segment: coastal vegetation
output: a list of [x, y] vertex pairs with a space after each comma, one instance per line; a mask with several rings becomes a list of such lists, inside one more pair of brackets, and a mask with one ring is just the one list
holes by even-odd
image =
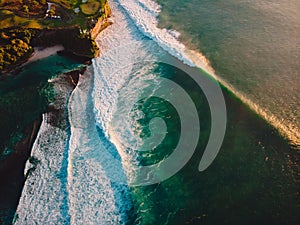
[[[6, 198], [1, 198], [0, 203], [1, 212], [0, 217], [0, 224], [10, 224], [18, 202], [24, 180], [23, 170], [26, 159], [28, 159], [33, 142], [40, 126], [42, 114], [50, 110], [49, 105], [54, 99], [56, 95], [52, 84], [48, 80], [59, 74], [72, 71], [70, 77], [71, 83], [75, 86], [84, 63], [99, 54], [99, 50], [94, 40], [98, 33], [109, 24], [106, 19], [109, 15], [110, 11], [107, 0], [51, 0], [51, 4], [45, 0], [0, 0], [0, 119], [0, 167], [1, 189]], [[49, 57], [38, 62], [33, 62], [25, 66], [20, 66], [32, 56], [36, 47], [43, 48], [62, 44], [65, 50], [57, 56]], [[34, 164], [36, 160], [30, 158], [29, 162]]]
[[1, 35], [0, 44], [0, 70], [2, 70], [6, 68], [11, 68], [17, 64], [19, 62], [21, 62], [27, 59], [33, 52], [33, 48], [31, 45], [31, 39], [34, 33], [34, 32], [31, 31], [27, 29], [12, 28], [12, 29], [7, 28], [2, 30], [0, 34]]
[[[20, 70], [19, 66], [28, 60], [34, 52], [34, 47], [48, 47], [56, 45], [63, 45], [65, 50], [62, 54], [69, 56], [76, 60], [80, 59], [80, 64], [98, 55], [99, 51], [94, 39], [97, 33], [101, 31], [101, 26], [105, 27], [106, 18], [110, 16], [110, 11], [107, 0], [54, 0], [50, 3], [45, 0], [14, 0], [8, 1], [0, 0], [0, 104], [1, 128], [0, 135], [0, 154], [6, 152], [6, 149], [12, 149], [15, 143], [21, 140], [22, 133], [27, 125], [33, 122], [41, 113], [45, 111], [49, 102], [49, 93], [44, 92], [49, 89], [45, 87], [45, 81], [39, 77], [34, 84], [27, 84], [26, 81], [33, 78], [27, 77], [19, 78]], [[10, 85], [13, 83], [22, 83], [22, 85]], [[39, 81], [43, 80], [43, 84]]]
[[102, 26], [106, 27], [105, 20], [109, 15], [110, 11], [107, 0], [89, 0], [85, 1], [79, 0], [53, 0], [51, 3], [44, 0], [14, 0], [8, 1], [0, 0], [0, 106], [0, 113], [1, 119], [0, 124], [2, 128], [0, 132], [0, 153], [5, 155], [12, 151], [14, 145], [22, 139], [22, 133], [26, 127], [41, 115], [47, 109], [47, 105], [51, 102], [51, 87], [44, 82], [49, 78], [38, 77], [34, 79], [34, 83], [26, 82], [32, 79], [32, 75], [25, 77], [19, 75], [22, 70], [18, 67], [28, 60], [34, 52], [34, 47], [48, 47], [58, 45], [63, 45], [65, 50], [62, 55], [72, 56], [72, 60], [81, 60], [77, 62], [82, 63], [98, 55], [99, 50], [94, 40], [95, 34], [94, 27], [99, 33]]
[[56, 0], [51, 1], [51, 3], [44, 0], [21, 0], [3, 1], [0, 1], [0, 33], [1, 37], [0, 44], [0, 68], [1, 74], [12, 69], [27, 60], [33, 52], [33, 46], [40, 46], [46, 47], [57, 44], [61, 44], [71, 53], [80, 56], [91, 58], [95, 57], [100, 52], [94, 40], [91, 36], [92, 29], [99, 22], [105, 26], [105, 19], [109, 16], [110, 11], [107, 0], [64, 0], [60, 1]]

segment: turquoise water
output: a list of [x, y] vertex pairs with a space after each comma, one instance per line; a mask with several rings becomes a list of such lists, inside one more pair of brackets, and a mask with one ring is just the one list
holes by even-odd
[[69, 71], [83, 65], [70, 59], [56, 55], [31, 63], [21, 68], [17, 75], [11, 75], [0, 81], [0, 125], [1, 129], [0, 134], [0, 177], [1, 181], [0, 190], [0, 224], [11, 224], [21, 193], [24, 182], [24, 166], [25, 162], [29, 156], [30, 152], [26, 150], [25, 152], [15, 152], [15, 144], [22, 139], [25, 128], [32, 124], [34, 120], [41, 117], [41, 115], [47, 108], [49, 103], [52, 101], [55, 94], [52, 85], [47, 81], [61, 73]]
[[[170, 154], [169, 149], [173, 150], [180, 136], [180, 127], [177, 114], [172, 106], [162, 99], [150, 98], [138, 103], [137, 114], [132, 113], [133, 122], [116, 118], [129, 107], [126, 101], [141, 92], [145, 88], [157, 89], [159, 77], [165, 77], [179, 84], [192, 98], [198, 112], [201, 128], [201, 135], [195, 152], [190, 161], [174, 176], [157, 184], [139, 187], [130, 187], [134, 211], [132, 224], [144, 225], [153, 224], [163, 225], [202, 224], [246, 224], [300, 224], [299, 167], [299, 153], [289, 141], [296, 139], [298, 134], [294, 129], [291, 135], [280, 131], [271, 125], [273, 116], [267, 117], [256, 113], [236, 97], [238, 93], [255, 103], [260, 109], [275, 115], [287, 127], [296, 127], [299, 122], [298, 99], [298, 70], [296, 45], [297, 41], [297, 14], [293, 12], [297, 3], [280, 3], [280, 7], [276, 4], [271, 12], [264, 8], [268, 2], [246, 1], [158, 1], [163, 8], [159, 15], [160, 26], [177, 30], [182, 33], [181, 40], [192, 49], [202, 52], [210, 61], [217, 75], [229, 83], [235, 92], [231, 92], [223, 87], [227, 110], [227, 129], [223, 144], [217, 157], [208, 169], [203, 172], [198, 171], [199, 162], [203, 154], [211, 129], [210, 111], [206, 99], [198, 85], [190, 77], [174, 68], [161, 64], [157, 65], [156, 70], [151, 70], [146, 66], [138, 71], [132, 68], [132, 63], [145, 60], [144, 54], [154, 54], [138, 47], [140, 43], [127, 44], [139, 39], [154, 52], [158, 52], [157, 46], [153, 46], [145, 41], [144, 35], [158, 43], [170, 52], [174, 53], [173, 42], [168, 46], [162, 44], [162, 31], [146, 25], [152, 23], [151, 17], [141, 14], [150, 11], [146, 1], [140, 1], [135, 5], [135, 1], [120, 1], [123, 7], [114, 7], [113, 10], [120, 10], [130, 18], [126, 24], [122, 24], [127, 18], [113, 18], [116, 22], [115, 27], [121, 27], [120, 35], [112, 25], [112, 31], [105, 33], [103, 39], [113, 47], [112, 51], [104, 54], [104, 59], [97, 60], [102, 67], [94, 66], [95, 78], [94, 96], [97, 122], [102, 125], [104, 133], [113, 128], [118, 135], [108, 135], [108, 143], [113, 142], [122, 158], [134, 158], [132, 163], [124, 162], [129, 167], [137, 162], [146, 165], [155, 163]], [[163, 142], [152, 151], [143, 152], [136, 156], [134, 150], [138, 150], [132, 137], [136, 135], [144, 143], [150, 135], [149, 121], [158, 116], [164, 119], [167, 126], [168, 133]], [[169, 87], [164, 87], [166, 93], [175, 94]], [[148, 79], [154, 81], [147, 86], [144, 81]], [[283, 24], [286, 19], [290, 20], [291, 24]], [[129, 133], [131, 126], [135, 132]], [[278, 13], [281, 6], [284, 12]], [[127, 30], [134, 37], [128, 36]], [[288, 15], [285, 10], [292, 11]], [[151, 19], [143, 21], [143, 17]], [[178, 60], [178, 66], [183, 63]]]
[[162, 8], [159, 18], [161, 27], [167, 27], [181, 32], [180, 40], [190, 48], [201, 52], [208, 58], [217, 75], [226, 81], [236, 93], [251, 101], [249, 105], [295, 144], [299, 144], [300, 122], [300, 112], [299, 108], [300, 90], [299, 62], [300, 52], [299, 14], [300, 4], [298, 0], [258, 0], [230, 0], [226, 1], [196, 0], [181, 1], [177, 0], [158, 1]]
[[[197, 148], [190, 162], [177, 174], [171, 178], [156, 185], [145, 187], [138, 187], [132, 189], [137, 214], [137, 218], [134, 224], [249, 224], [296, 224], [300, 222], [299, 211], [299, 185], [296, 181], [298, 175], [294, 176], [292, 163], [298, 155], [280, 135], [277, 131], [252, 112], [231, 94], [224, 90], [227, 105], [228, 117], [226, 136], [219, 154], [211, 166], [204, 172], [198, 172], [198, 166], [208, 139], [211, 124], [209, 107], [201, 90], [190, 78], [169, 68], [165, 69], [161, 68], [159, 74], [176, 82], [187, 91], [196, 104], [197, 109], [200, 116], [201, 134]], [[144, 106], [145, 113], [149, 116], [149, 112], [154, 116], [158, 113], [165, 112], [167, 118], [171, 114], [171, 121], [168, 135], [161, 146], [154, 150], [167, 155], [166, 149], [173, 149], [178, 140], [179, 133], [178, 120], [169, 105], [169, 111], [164, 110], [168, 103], [159, 106], [154, 109], [147, 108], [147, 102]], [[156, 160], [162, 158], [156, 155]], [[147, 125], [143, 128], [147, 130]]]
[[[276, 129], [271, 117], [255, 113], [252, 105], [247, 106], [237, 97], [239, 93], [256, 104], [261, 111], [272, 112], [281, 123], [287, 127], [298, 124], [297, 97], [297, 77], [292, 76], [297, 69], [297, 52], [294, 48], [297, 23], [295, 8], [285, 1], [278, 5], [271, 1], [179, 1], [175, 0], [161, 1], [160, 25], [180, 31], [182, 40], [191, 48], [204, 53], [219, 76], [232, 86], [233, 92], [222, 86], [227, 109], [227, 128], [223, 144], [214, 162], [203, 172], [198, 171], [199, 162], [207, 145], [212, 128], [211, 114], [207, 99], [200, 87], [188, 74], [167, 64], [156, 62], [162, 59], [174, 59], [177, 66], [183, 66], [182, 62], [169, 55], [166, 51], [180, 59], [184, 58], [174, 40], [166, 43], [162, 37], [168, 35], [161, 30], [156, 29], [151, 16], [156, 14], [147, 0], [133, 1], [111, 1], [114, 24], [102, 32], [98, 40], [102, 49], [101, 57], [93, 60], [93, 64], [80, 79], [79, 84], [71, 96], [68, 108], [71, 134], [66, 141], [50, 135], [41, 135], [35, 150], [36, 156], [47, 155], [37, 170], [42, 172], [46, 177], [40, 177], [38, 172], [33, 173], [25, 185], [25, 190], [18, 209], [19, 216], [18, 223], [29, 220], [37, 223], [51, 220], [53, 215], [59, 224], [66, 220], [72, 223], [157, 225], [207, 224], [250, 225], [257, 224], [300, 224], [299, 167], [300, 156], [296, 145], [290, 145], [295, 129], [290, 134], [284, 133], [285, 129]], [[200, 122], [200, 135], [197, 147], [191, 159], [180, 171], [170, 178], [152, 185], [131, 187], [128, 180], [133, 177], [136, 164], [146, 166], [162, 161], [171, 155], [182, 135], [193, 136], [192, 129], [182, 134], [180, 117], [176, 107], [162, 97], [155, 97], [156, 92], [162, 91], [163, 95], [177, 96], [177, 91], [159, 81], [166, 78], [182, 87], [193, 100]], [[68, 158], [53, 157], [51, 151], [44, 152], [44, 142], [49, 150], [57, 145], [52, 140], [66, 145], [64, 151]], [[165, 127], [150, 127], [152, 118], [164, 119]], [[148, 138], [162, 133], [166, 135], [160, 144], [148, 149], [157, 140]], [[60, 176], [51, 174], [61, 165], [69, 166]], [[140, 97], [148, 90], [153, 94], [141, 99], [132, 107], [131, 100]], [[45, 210], [39, 205], [45, 205], [49, 195], [53, 204]], [[199, 76], [211, 79], [208, 74], [201, 71]], [[64, 182], [65, 192], [60, 193], [60, 183]], [[286, 19], [291, 22], [289, 26], [282, 25]], [[48, 125], [44, 123], [43, 132], [47, 133]], [[29, 192], [33, 189], [38, 191], [35, 196]], [[178, 99], [182, 106], [187, 105], [182, 99]], [[164, 170], [154, 176], [164, 176]], [[29, 181], [39, 181], [40, 187]], [[288, 37], [283, 44], [283, 36]], [[278, 58], [277, 51], [282, 52]], [[283, 45], [288, 47], [274, 48]], [[26, 199], [32, 203], [27, 205]]]
[[51, 90], [51, 84], [48, 83], [48, 79], [60, 74], [81, 66], [82, 65], [71, 59], [55, 55], [44, 59], [33, 62], [21, 68], [17, 75], [11, 75], [0, 81], [0, 95], [1, 117], [7, 119], [2, 119], [1, 126], [7, 128], [1, 131], [1, 147], [4, 148], [4, 144], [8, 142], [8, 138], [12, 133], [19, 132], [27, 125], [33, 121], [45, 111], [48, 104], [54, 94]]
[[[209, 114], [206, 101], [200, 89], [183, 74], [177, 74], [171, 69], [162, 70], [161, 76], [166, 76], [178, 82], [197, 101], [201, 103], [197, 108], [200, 116], [201, 136], [196, 152], [190, 162], [175, 176], [157, 185], [132, 189], [137, 219], [134, 224], [288, 224], [300, 224], [299, 171], [299, 124], [300, 120], [299, 107], [299, 83], [299, 12], [299, 1], [201, 1], [197, 0], [183, 1], [158, 1], [163, 8], [159, 16], [161, 26], [181, 32], [180, 40], [191, 49], [202, 52], [209, 60], [217, 75], [226, 81], [236, 92], [232, 93], [223, 88], [228, 114], [227, 129], [225, 139], [219, 154], [213, 164], [205, 171], [200, 174], [197, 170], [199, 161], [202, 155], [210, 129]], [[178, 139], [179, 127], [176, 132], [166, 140], [171, 140], [164, 150], [172, 148]], [[147, 102], [144, 110], [146, 115], [162, 112], [167, 105], [160, 106], [154, 110], [147, 107]], [[252, 110], [235, 97], [238, 93], [256, 105], [249, 105]], [[259, 111], [265, 114], [255, 114], [252, 109]], [[176, 129], [176, 121], [170, 126]], [[283, 125], [286, 129], [280, 130]]]

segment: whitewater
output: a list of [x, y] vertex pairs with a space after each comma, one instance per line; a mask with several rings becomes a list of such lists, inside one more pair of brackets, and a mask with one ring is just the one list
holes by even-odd
[[119, 101], [124, 89], [129, 83], [133, 87], [124, 94], [133, 98], [140, 94], [142, 89], [147, 86], [149, 80], [155, 80], [155, 76], [134, 73], [135, 63], [167, 57], [167, 53], [178, 58], [187, 65], [199, 67], [218, 80], [282, 133], [297, 145], [300, 141], [299, 133], [296, 128], [288, 125], [257, 105], [216, 75], [208, 61], [201, 53], [188, 50], [183, 44], [178, 41], [179, 33], [173, 30], [159, 29], [157, 17], [160, 11], [160, 6], [151, 0], [114, 0], [109, 2], [112, 10], [112, 17], [113, 25], [102, 31], [96, 40], [101, 50], [101, 56], [93, 60], [91, 65], [84, 74], [80, 76], [78, 85], [69, 97], [70, 89], [65, 90], [63, 84], [56, 85], [69, 101], [64, 104], [60, 102], [54, 103], [57, 107], [64, 106], [68, 108], [68, 123], [63, 126], [55, 126], [49, 122], [49, 113], [44, 114], [41, 127], [31, 153], [32, 157], [37, 158], [39, 162], [34, 170], [32, 163], [27, 162], [25, 173], [30, 169], [31, 172], [25, 183], [16, 214], [16, 224], [126, 224], [134, 220], [130, 190], [127, 182], [131, 163], [137, 159], [133, 152], [128, 150], [127, 145], [137, 148], [139, 140], [130, 132], [131, 126], [130, 121], [121, 122], [114, 119], [118, 110], [123, 107]]
[[[113, 144], [113, 134], [110, 130], [109, 124], [112, 118], [119, 89], [125, 85], [130, 78], [132, 70], [130, 64], [141, 61], [155, 60], [158, 55], [165, 55], [164, 51], [157, 46], [155, 42], [151, 42], [151, 46], [144, 44], [150, 41], [133, 25], [129, 17], [117, 3], [111, 1], [114, 25], [102, 32], [97, 39], [99, 45], [102, 51], [102, 57], [93, 60], [92, 64], [80, 78], [77, 86], [69, 97], [69, 102], [64, 104], [60, 101], [52, 103], [57, 107], [68, 107], [69, 127], [59, 128], [49, 123], [49, 113], [43, 114], [43, 121], [32, 150], [31, 157], [40, 160], [33, 171], [31, 162], [27, 162], [25, 174], [31, 171], [25, 183], [16, 214], [16, 224], [36, 223], [63, 224], [126, 224], [133, 220], [130, 212], [132, 207], [129, 189], [121, 158], [125, 161], [126, 156], [132, 157], [118, 149], [117, 139]], [[67, 99], [68, 91], [64, 89], [64, 84], [57, 84], [54, 80], [56, 91]], [[124, 48], [119, 48], [122, 42], [128, 45], [124, 53]], [[147, 76], [146, 81], [153, 78]]]
[[293, 146], [298, 149], [300, 145], [300, 131], [298, 126], [293, 122], [294, 118], [284, 118], [274, 114], [274, 113], [267, 108], [259, 104], [254, 100], [248, 97], [243, 91], [233, 86], [219, 75], [215, 73], [214, 69], [212, 68], [208, 59], [200, 52], [188, 49], [187, 47], [178, 40], [180, 33], [174, 30], [162, 29], [158, 28], [158, 21], [157, 16], [161, 10], [160, 6], [151, 0], [144, 0], [140, 1], [136, 0], [120, 0], [119, 2], [134, 23], [142, 33], [158, 43], [158, 45], [169, 53], [190, 66], [200, 68], [218, 81], [227, 89], [240, 99], [267, 122], [274, 126], [279, 131], [281, 135], [288, 139]]

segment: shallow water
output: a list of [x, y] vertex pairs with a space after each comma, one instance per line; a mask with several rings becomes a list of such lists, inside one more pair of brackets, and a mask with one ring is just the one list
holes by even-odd
[[0, 208], [0, 223], [11, 224], [21, 193], [24, 182], [24, 163], [29, 156], [30, 150], [23, 144], [22, 152], [16, 152], [15, 144], [25, 136], [24, 132], [47, 108], [50, 101], [52, 101], [55, 95], [52, 84], [47, 81], [61, 73], [66, 72], [75, 68], [82, 66], [73, 60], [55, 55], [48, 58], [30, 63], [20, 69], [19, 73], [14, 76], [9, 76], [5, 79], [0, 81], [0, 105], [1, 123], [0, 141], [1, 145], [0, 164], [1, 187]]
[[[149, 37], [170, 53], [189, 64], [186, 55], [176, 54], [179, 50], [187, 51], [184, 47], [177, 43], [176, 39], [168, 38], [169, 33], [152, 27], [146, 24], [155, 24], [151, 15], [155, 13], [155, 5], [147, 8], [148, 0], [136, 5], [130, 1], [120, 1], [122, 7], [113, 6], [115, 24], [106, 30], [99, 38], [99, 42], [105, 49], [101, 58], [94, 64], [95, 72], [94, 98], [96, 111], [96, 120], [102, 127], [104, 133], [116, 147], [123, 161], [124, 168], [129, 180], [133, 174], [132, 167], [136, 164], [152, 164], [169, 155], [169, 150], [174, 148], [180, 135], [180, 126], [174, 109], [166, 102], [155, 99], [147, 99], [128, 120], [122, 120], [122, 116], [130, 105], [125, 102], [131, 102], [130, 98], [135, 98], [148, 88], [157, 90], [159, 77], [165, 77], [177, 83], [186, 90], [196, 104], [197, 109], [200, 116], [201, 134], [197, 149], [189, 163], [176, 175], [156, 185], [131, 188], [136, 218], [134, 224], [268, 224], [297, 224], [299, 220], [299, 190], [297, 181], [299, 168], [293, 164], [299, 159], [299, 154], [289, 146], [288, 142], [282, 138], [276, 130], [254, 113], [231, 93], [223, 89], [226, 101], [228, 116], [226, 135], [220, 152], [213, 164], [204, 172], [198, 173], [198, 165], [207, 142], [211, 124], [208, 106], [201, 89], [186, 75], [162, 64], [158, 64], [155, 71], [150, 64], [143, 64], [142, 68], [134, 67], [132, 63], [152, 57], [157, 61], [161, 57], [168, 57], [165, 52], [158, 53], [160, 48], [143, 37], [143, 33]], [[148, 123], [155, 116], [162, 116], [168, 126], [168, 135], [162, 144], [156, 147], [155, 152], [143, 152], [137, 155], [136, 150], [146, 145], [139, 145], [139, 141], [144, 142], [149, 134]], [[138, 17], [146, 11], [151, 13], [143, 18]], [[109, 52], [108, 45], [113, 47]]]
[[[299, 212], [299, 155], [279, 133], [276, 129], [248, 108], [231, 92], [222, 87], [227, 109], [227, 128], [223, 144], [218, 155], [211, 165], [203, 172], [198, 171], [199, 162], [207, 145], [212, 127], [212, 115], [203, 89], [186, 73], [169, 65], [159, 62], [172, 59], [178, 67], [183, 65], [199, 66], [213, 76], [219, 75], [219, 69], [211, 59], [212, 68], [201, 54], [196, 54], [201, 58], [193, 58], [187, 48], [177, 40], [178, 32], [157, 28], [157, 18], [160, 7], [151, 0], [109, 1], [112, 8], [114, 24], [103, 31], [97, 40], [102, 50], [101, 57], [93, 60], [93, 64], [81, 78], [78, 86], [72, 94], [69, 103], [68, 112], [71, 128], [69, 138], [65, 133], [58, 144], [64, 145], [64, 151], [57, 162], [52, 158], [48, 159], [53, 163], [53, 171], [59, 170], [62, 164], [64, 169], [60, 176], [50, 171], [44, 170], [46, 180], [40, 180], [44, 185], [48, 182], [56, 191], [57, 187], [50, 176], [55, 176], [54, 182], [63, 182], [64, 191], [62, 196], [56, 195], [50, 200], [55, 203], [46, 207], [37, 207], [32, 214], [26, 212], [26, 201], [18, 207], [25, 216], [19, 221], [26, 221], [26, 218], [43, 221], [59, 215], [58, 223], [116, 224], [276, 224], [296, 224], [300, 223]], [[192, 101], [199, 117], [200, 133], [198, 144], [191, 158], [178, 173], [153, 185], [133, 186], [135, 180], [145, 174], [136, 173], [138, 166], [145, 166], [155, 164], [169, 158], [182, 136], [181, 129], [182, 125], [179, 110], [163, 97], [153, 97], [158, 93], [177, 96], [178, 92], [161, 82], [161, 78], [165, 78], [183, 88]], [[51, 191], [44, 188], [45, 192], [30, 197], [32, 204], [38, 206], [41, 199], [46, 199]], [[43, 137], [36, 145], [36, 153], [43, 153], [41, 144], [48, 140]], [[162, 3], [162, 16], [167, 15], [165, 11], [169, 2]], [[164, 178], [167, 171], [160, 171], [153, 176]], [[199, 76], [210, 79], [206, 72], [200, 71]], [[36, 188], [33, 184], [27, 183], [26, 189]], [[180, 12], [180, 8], [173, 7], [171, 11]], [[151, 120], [159, 117], [165, 121], [160, 125], [161, 120]], [[193, 132], [189, 131], [184, 134], [191, 137]], [[223, 77], [230, 85], [230, 79]], [[68, 158], [62, 158], [63, 154], [67, 154]], [[184, 107], [186, 102], [182, 101]], [[150, 179], [152, 174], [148, 173]]]

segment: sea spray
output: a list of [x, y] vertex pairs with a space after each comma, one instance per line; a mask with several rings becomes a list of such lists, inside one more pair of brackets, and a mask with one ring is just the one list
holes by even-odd
[[[127, 146], [135, 146], [134, 143], [138, 143], [139, 139], [134, 140], [138, 135], [131, 136], [126, 131], [137, 128], [138, 124], [134, 123], [130, 124], [135, 120], [145, 115], [139, 114], [131, 115], [134, 117], [133, 121], [118, 121], [115, 116], [119, 109], [126, 106], [122, 104], [122, 99], [129, 97], [139, 96], [145, 87], [153, 87], [155, 92], [156, 76], [151, 73], [151, 66], [148, 61], [156, 60], [160, 57], [165, 57], [168, 55], [155, 42], [146, 37], [131, 23], [131, 19], [119, 5], [112, 1], [110, 4], [113, 13], [111, 18], [115, 23], [98, 36], [97, 41], [102, 51], [100, 58], [93, 60], [94, 78], [94, 85], [92, 94], [95, 108], [94, 110], [96, 123], [99, 131], [98, 137], [108, 139], [117, 149], [106, 146], [107, 151], [115, 158], [111, 161], [121, 160], [127, 180], [132, 176], [129, 169], [132, 164], [139, 164], [139, 158], [135, 151], [131, 151]], [[141, 189], [135, 189], [131, 188], [134, 206], [134, 210], [130, 214], [137, 217], [133, 224], [138, 224], [144, 222], [155, 222], [158, 218], [162, 222], [168, 220], [168, 215], [175, 214], [180, 204], [174, 205], [170, 205], [163, 210], [160, 209], [161, 215], [157, 216], [152, 213], [159, 208], [153, 206], [155, 199], [155, 187], [149, 187], [147, 192]], [[125, 182], [117, 177], [111, 177], [111, 180]], [[134, 70], [140, 67], [144, 68], [144, 72]], [[170, 209], [173, 213], [168, 213]], [[173, 198], [176, 198], [176, 193]], [[178, 184], [182, 182], [178, 181]]]
[[71, 223], [76, 224], [81, 224], [85, 223], [94, 224], [128, 224], [128, 213], [131, 209], [131, 204], [128, 186], [124, 182], [121, 184], [113, 182], [116, 178], [121, 179], [126, 181], [121, 162], [112, 164], [111, 154], [105, 154], [113, 145], [104, 137], [99, 137], [99, 132], [96, 127], [93, 110], [93, 103], [91, 94], [93, 86], [92, 69], [90, 66], [81, 78], [70, 98], [69, 105], [69, 117], [71, 128], [71, 132], [69, 154], [68, 179], [68, 186], [70, 207], [69, 211], [71, 218]]
[[[255, 187], [261, 184], [269, 188], [265, 183], [278, 184], [274, 189], [280, 191], [286, 182], [283, 178], [265, 181], [264, 173], [273, 174], [268, 170], [276, 170], [276, 175], [281, 178], [282, 169], [277, 170], [275, 166], [268, 167], [268, 160], [277, 166], [277, 158], [262, 147], [258, 152], [244, 151], [244, 147], [235, 152], [236, 146], [227, 144], [234, 151], [228, 152], [228, 164], [218, 162], [217, 172], [206, 178], [194, 173], [190, 170], [185, 174], [189, 180], [177, 175], [164, 183], [139, 189], [134, 189], [132, 193], [128, 186], [114, 181], [119, 180], [126, 182], [128, 174], [124, 162], [128, 159], [133, 161], [137, 159], [135, 155], [125, 151], [122, 145], [127, 141], [125, 136], [115, 135], [113, 119], [118, 106], [119, 90], [126, 86], [132, 79], [134, 72], [134, 66], [130, 63], [140, 60], [146, 60], [153, 57], [144, 45], [144, 40], [149, 40], [140, 31], [144, 29], [146, 34], [173, 55], [181, 59], [186, 56], [179, 52], [175, 47], [167, 48], [167, 42], [156, 36], [155, 32], [151, 34], [149, 27], [143, 27], [142, 22], [135, 23], [135, 12], [127, 13], [131, 6], [123, 6], [127, 3], [122, 1], [123, 9], [113, 1], [111, 4], [113, 13], [112, 18], [116, 23], [102, 32], [97, 40], [102, 50], [103, 58], [94, 59], [92, 66], [85, 75], [81, 76], [78, 87], [74, 92], [69, 103], [69, 113], [72, 132], [68, 150], [67, 193], [69, 200], [68, 206], [64, 212], [68, 211], [68, 220], [74, 223], [88, 222], [94, 224], [125, 223], [130, 220], [129, 215], [140, 214], [135, 223], [146, 224], [150, 221], [153, 225], [158, 220], [162, 223], [169, 223], [178, 211], [189, 217], [189, 208], [186, 204], [190, 205], [191, 219], [198, 221], [206, 218], [206, 207], [220, 202], [212, 202], [218, 192], [222, 198], [231, 197], [228, 202], [230, 211], [221, 207], [213, 210], [224, 210], [225, 219], [230, 213], [232, 199], [248, 198], [247, 188], [236, 189], [239, 184], [246, 186], [248, 180], [259, 178], [256, 183], [251, 184]], [[131, 4], [140, 7], [155, 19], [159, 9], [156, 4], [146, 0]], [[124, 46], [123, 43], [131, 43], [137, 47], [127, 49], [127, 54], [119, 55], [115, 48]], [[227, 184], [235, 191], [226, 193], [222, 189], [217, 189], [213, 186], [214, 182], [222, 185]], [[45, 211], [41, 219], [45, 218], [52, 209], [42, 210], [36, 203], [37, 209]], [[151, 78], [150, 74], [146, 79], [140, 74], [141, 82], [137, 85], [145, 85], [144, 81]], [[132, 209], [132, 195], [137, 206], [136, 213]], [[161, 51], [155, 43], [151, 44], [152, 51]], [[172, 42], [179, 36], [169, 31]], [[271, 190], [267, 191], [274, 200], [277, 195]], [[227, 179], [232, 176], [236, 179], [232, 185]], [[111, 159], [117, 159], [118, 164], [111, 165]], [[56, 199], [55, 205], [63, 204], [61, 199]], [[263, 172], [253, 170], [253, 168], [264, 168]], [[265, 196], [259, 193], [260, 200], [264, 201]], [[236, 168], [241, 172], [237, 175], [233, 172]], [[237, 142], [234, 135], [230, 142]], [[139, 94], [138, 90], [127, 94]], [[246, 167], [248, 163], [255, 166], [251, 168]], [[202, 208], [195, 212], [195, 210], [200, 204]], [[183, 60], [190, 64], [193, 60]], [[255, 156], [255, 164], [250, 160]], [[223, 219], [221, 211], [217, 214]], [[208, 64], [203, 57], [204, 65]], [[234, 193], [241, 194], [237, 198]], [[49, 179], [46, 184], [53, 182]], [[51, 128], [48, 132], [55, 132]], [[205, 188], [201, 185], [209, 184]], [[57, 220], [58, 225], [63, 222]], [[25, 205], [24, 201], [19, 208]], [[179, 48], [184, 49], [180, 43]], [[240, 155], [236, 152], [243, 151]], [[266, 159], [264, 154], [269, 154]], [[221, 180], [220, 184], [215, 180]], [[196, 189], [188, 189], [192, 186]], [[193, 217], [199, 212], [199, 216]], [[151, 7], [146, 4], [152, 3]], [[190, 201], [186, 202], [188, 196]], [[46, 134], [51, 138], [50, 133]], [[261, 189], [263, 194], [265, 189]]]
[[26, 163], [25, 173], [27, 177], [19, 203], [16, 215], [16, 224], [24, 224], [33, 223], [42, 224], [47, 223], [64, 224], [69, 223], [70, 218], [68, 212], [67, 169], [68, 155], [66, 154], [68, 150], [68, 142], [70, 133], [67, 121], [67, 117], [65, 109], [69, 95], [73, 88], [68, 81], [68, 75], [62, 75], [49, 81], [54, 84], [55, 92], [59, 93], [52, 104], [53, 111], [43, 114], [43, 120], [39, 132], [32, 149], [30, 160]]
[[189, 49], [182, 43], [178, 40], [179, 36], [178, 31], [175, 31], [175, 36], [173, 30], [164, 29], [158, 28], [158, 15], [161, 11], [161, 7], [155, 2], [151, 0], [145, 0], [141, 1], [137, 0], [116, 0], [122, 7], [138, 29], [146, 36], [158, 43], [158, 45], [171, 54], [190, 66], [196, 66], [207, 72], [211, 76], [220, 82], [227, 89], [234, 94], [246, 104], [255, 112], [272, 125], [280, 132], [282, 136], [286, 137], [290, 142], [293, 145], [298, 149], [300, 145], [300, 134], [299, 127], [290, 121], [292, 119], [285, 119], [271, 111], [268, 107], [262, 107], [259, 103], [248, 96], [245, 91], [240, 89], [233, 85], [226, 79], [218, 74], [216, 74], [209, 61], [201, 52]]

